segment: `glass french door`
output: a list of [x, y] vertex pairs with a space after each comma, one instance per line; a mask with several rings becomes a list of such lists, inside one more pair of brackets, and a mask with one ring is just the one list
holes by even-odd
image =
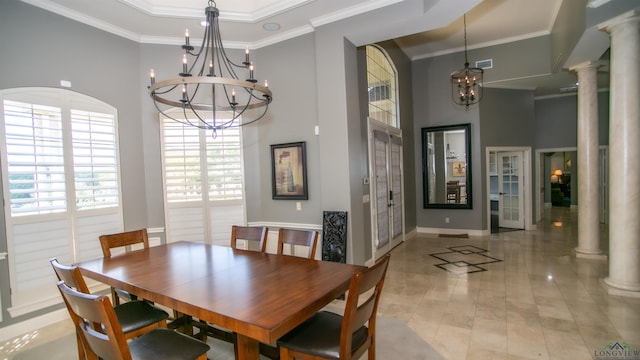
[[378, 124], [370, 127], [370, 170], [372, 184], [371, 189], [371, 197], [374, 259], [380, 258], [403, 240], [404, 221], [403, 217], [402, 154], [402, 140], [399, 129]]
[[523, 152], [498, 152], [498, 178], [499, 212], [499, 226], [507, 228], [524, 229], [524, 216], [523, 177]]

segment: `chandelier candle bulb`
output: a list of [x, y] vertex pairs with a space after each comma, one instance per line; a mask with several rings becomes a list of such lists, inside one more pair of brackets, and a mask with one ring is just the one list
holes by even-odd
[[188, 74], [187, 67], [187, 57], [185, 53], [183, 56], [182, 64], [183, 62], [183, 76], [186, 76], [187, 72]]
[[189, 38], [189, 31], [187, 28], [185, 31], [185, 45], [189, 46], [190, 45]]
[[151, 84], [154, 84], [155, 82], [155, 76], [154, 69], [151, 69], [150, 72], [150, 78]]
[[209, 66], [209, 72], [208, 76], [214, 76], [213, 67], [213, 61], [210, 61]]
[[250, 60], [249, 49], [248, 46], [245, 50], [245, 60], [244, 64], [247, 66], [249, 66], [251, 64]]

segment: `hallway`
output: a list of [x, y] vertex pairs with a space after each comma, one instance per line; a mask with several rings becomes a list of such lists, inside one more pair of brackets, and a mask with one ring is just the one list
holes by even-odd
[[[601, 285], [601, 279], [608, 274], [608, 266], [606, 261], [576, 259], [572, 252], [577, 244], [577, 211], [555, 207], [545, 211], [543, 220], [535, 231], [513, 231], [493, 234], [489, 237], [463, 239], [457, 238], [443, 238], [422, 234], [394, 249], [378, 314], [403, 320], [446, 359], [594, 359], [594, 354], [612, 342], [640, 350], [640, 298], [609, 296]], [[463, 272], [465, 257], [485, 263]], [[448, 271], [441, 266], [446, 257], [453, 259]], [[601, 226], [601, 239], [607, 239], [606, 226]], [[475, 249], [487, 249], [485, 253], [474, 253]], [[603, 244], [602, 249], [606, 254], [608, 246]], [[482, 261], [481, 255], [491, 261]]]

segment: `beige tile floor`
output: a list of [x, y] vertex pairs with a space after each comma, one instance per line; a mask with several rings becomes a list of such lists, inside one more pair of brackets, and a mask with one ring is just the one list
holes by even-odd
[[[420, 235], [394, 249], [378, 314], [403, 319], [418, 334], [447, 359], [593, 359], [596, 351], [601, 349], [610, 342], [624, 342], [636, 350], [640, 349], [640, 298], [608, 296], [599, 281], [608, 274], [608, 266], [606, 261], [576, 259], [572, 251], [577, 245], [577, 211], [564, 208], [553, 208], [545, 212], [545, 220], [538, 225], [538, 230], [505, 232], [481, 238], [440, 238], [434, 235]], [[443, 262], [430, 254], [450, 252], [449, 247], [470, 245], [488, 250], [485, 254], [503, 261], [481, 265], [487, 271], [459, 274], [448, 272], [436, 266]], [[601, 239], [607, 239], [606, 227], [603, 225]], [[465, 258], [458, 253], [450, 259], [460, 260]]]
[[[538, 225], [538, 230], [505, 232], [481, 238], [440, 238], [434, 235], [421, 234], [394, 249], [378, 314], [403, 320], [435, 350], [448, 359], [594, 359], [594, 353], [611, 342], [624, 342], [635, 349], [640, 349], [640, 299], [607, 295], [599, 282], [608, 272], [607, 261], [577, 260], [572, 252], [577, 244], [577, 212], [564, 208], [554, 208], [545, 212], [545, 220]], [[10, 359], [24, 350], [69, 334], [73, 327], [65, 322], [47, 327], [0, 344], [0, 359]], [[486, 271], [467, 274], [448, 272], [435, 265], [444, 263], [430, 254], [452, 261], [467, 260], [466, 254], [450, 251], [451, 246], [461, 251], [477, 248], [487, 249], [486, 255], [502, 261], [481, 265]], [[471, 253], [469, 258], [475, 261], [484, 256]], [[603, 225], [601, 239], [607, 239], [606, 229]], [[452, 265], [449, 269], [460, 270], [460, 266]]]

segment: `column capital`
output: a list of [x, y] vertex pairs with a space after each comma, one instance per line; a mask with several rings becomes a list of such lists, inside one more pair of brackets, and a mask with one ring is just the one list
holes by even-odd
[[611, 32], [614, 27], [628, 20], [640, 22], [640, 7], [626, 12], [619, 15], [601, 23], [596, 27], [602, 31]]
[[606, 61], [596, 60], [590, 60], [583, 62], [570, 67], [569, 70], [577, 72], [580, 70], [587, 69], [596, 69], [606, 64], [607, 63]]

